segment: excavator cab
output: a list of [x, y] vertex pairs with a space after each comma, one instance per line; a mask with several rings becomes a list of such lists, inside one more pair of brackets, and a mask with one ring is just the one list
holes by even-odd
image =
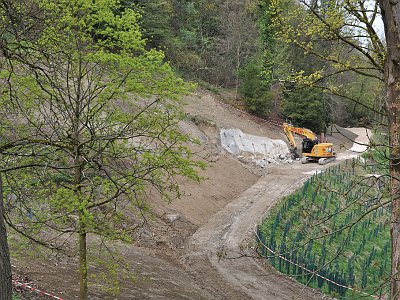
[[302, 153], [312, 153], [312, 150], [317, 143], [318, 145], [318, 140], [312, 140], [308, 138], [304, 138], [302, 144]]

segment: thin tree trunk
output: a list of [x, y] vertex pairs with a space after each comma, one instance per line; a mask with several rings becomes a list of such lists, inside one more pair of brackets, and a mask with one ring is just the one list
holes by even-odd
[[80, 266], [79, 270], [80, 284], [80, 300], [84, 300], [88, 299], [88, 290], [87, 273], [88, 275], [87, 268], [87, 245], [86, 234], [83, 228], [81, 228], [82, 232], [79, 235], [79, 262]]
[[[87, 264], [87, 241], [86, 222], [86, 218], [84, 208], [80, 208], [79, 213], [79, 268], [80, 290], [80, 300], [88, 300], [88, 281], [87, 277], [88, 273]], [[75, 163], [76, 164], [75, 169], [75, 180], [76, 188], [75, 192], [82, 205], [81, 189], [79, 184], [81, 180], [82, 175], [82, 171], [80, 166], [80, 162], [79, 158], [76, 158]]]
[[73, 126], [74, 148], [75, 155], [74, 160], [74, 176], [75, 194], [81, 206], [79, 209], [79, 265], [80, 291], [80, 300], [88, 300], [88, 281], [87, 274], [88, 276], [87, 259], [87, 233], [85, 209], [87, 208], [83, 205], [82, 188], [81, 186], [83, 173], [80, 146], [80, 122], [82, 111], [82, 78], [84, 77], [82, 71], [82, 61], [79, 59], [79, 69], [78, 74], [80, 74], [77, 81], [76, 88], [76, 96], [74, 112], [74, 117], [72, 121]]
[[389, 130], [390, 162], [391, 189], [392, 205], [391, 235], [392, 243], [392, 259], [391, 282], [391, 299], [400, 299], [400, 218], [400, 201], [399, 197], [400, 185], [400, 118], [399, 114], [400, 110], [400, 41], [400, 3], [396, 1], [386, 0], [380, 0], [380, 5], [382, 12], [382, 16], [385, 28], [385, 34], [387, 46], [387, 55], [385, 63], [386, 110], [388, 114]]
[[[87, 239], [86, 222], [86, 218], [85, 214], [84, 207], [79, 209], [79, 268], [80, 290], [80, 300], [88, 300], [88, 281], [87, 277], [88, 273], [87, 264]], [[82, 200], [81, 189], [80, 185], [81, 183], [82, 175], [81, 162], [79, 156], [79, 150], [75, 160], [75, 193], [78, 198], [81, 205], [83, 205]]]
[[2, 178], [0, 174], [0, 300], [12, 300], [12, 277], [11, 268], [7, 238], [6, 228], [4, 220], [3, 192]]
[[[395, 122], [390, 121], [389, 129], [390, 143], [390, 169], [391, 183], [390, 185], [392, 201], [391, 237], [392, 241], [392, 258], [391, 281], [391, 299], [400, 299], [400, 226], [400, 204], [399, 193], [400, 163], [399, 128], [399, 119]], [[399, 113], [399, 103], [392, 103], [389, 107], [390, 113], [393, 117]]]
[[240, 53], [241, 47], [240, 42], [236, 50], [236, 71], [235, 78], [236, 76], [235, 83], [235, 100], [239, 99], [238, 98], [239, 80], [239, 73], [241, 60], [240, 59]]

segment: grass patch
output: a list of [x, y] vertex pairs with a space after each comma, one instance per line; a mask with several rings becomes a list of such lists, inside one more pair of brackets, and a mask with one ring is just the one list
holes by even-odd
[[272, 265], [281, 272], [294, 276], [297, 280], [314, 288], [320, 288], [323, 292], [338, 298], [355, 299], [365, 299], [366, 294], [377, 295], [388, 295], [391, 260], [390, 227], [390, 205], [384, 203], [388, 200], [386, 168], [379, 168], [378, 163], [368, 166], [364, 160], [354, 160], [329, 168], [323, 173], [315, 175], [306, 182], [303, 187], [280, 202], [258, 228], [258, 232], [261, 242], [283, 257], [335, 282], [353, 289], [351, 290], [335, 285], [273, 255], [260, 244], [258, 248], [260, 253], [268, 259]]

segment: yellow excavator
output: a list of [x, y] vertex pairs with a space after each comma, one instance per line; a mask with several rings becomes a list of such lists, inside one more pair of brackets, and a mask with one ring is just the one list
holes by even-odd
[[299, 158], [299, 154], [297, 152], [297, 146], [294, 137], [292, 133], [295, 133], [303, 137], [302, 148], [302, 152], [303, 156], [301, 159], [301, 163], [317, 162], [321, 165], [328, 163], [336, 159], [336, 154], [333, 148], [333, 143], [319, 143], [318, 139], [316, 134], [310, 130], [305, 128], [301, 128], [293, 126], [287, 123], [283, 123], [283, 128], [286, 135], [289, 141], [290, 145], [290, 150], [292, 154], [292, 158], [295, 159]]

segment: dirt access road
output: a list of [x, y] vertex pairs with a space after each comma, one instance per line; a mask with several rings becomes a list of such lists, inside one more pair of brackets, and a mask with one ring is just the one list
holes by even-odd
[[[198, 265], [198, 269], [205, 268], [208, 263], [209, 269], [209, 278], [204, 278], [204, 288], [209, 290], [210, 294], [215, 294], [216, 298], [233, 299], [321, 299], [325, 297], [318, 292], [302, 286], [290, 278], [281, 275], [270, 267], [260, 264], [259, 260], [252, 257], [254, 253], [248, 248], [256, 226], [278, 200], [290, 193], [304, 182], [312, 172], [323, 168], [315, 164], [303, 165], [296, 162], [290, 165], [282, 165], [271, 168], [269, 173], [262, 177], [258, 181], [235, 200], [230, 203], [203, 226], [197, 230], [190, 241], [190, 249], [185, 260], [193, 267]], [[228, 286], [224, 295], [214, 289], [220, 287], [216, 282], [217, 275], [211, 277], [212, 270], [221, 276], [220, 281], [224, 281]], [[249, 256], [240, 257], [244, 254]]]

